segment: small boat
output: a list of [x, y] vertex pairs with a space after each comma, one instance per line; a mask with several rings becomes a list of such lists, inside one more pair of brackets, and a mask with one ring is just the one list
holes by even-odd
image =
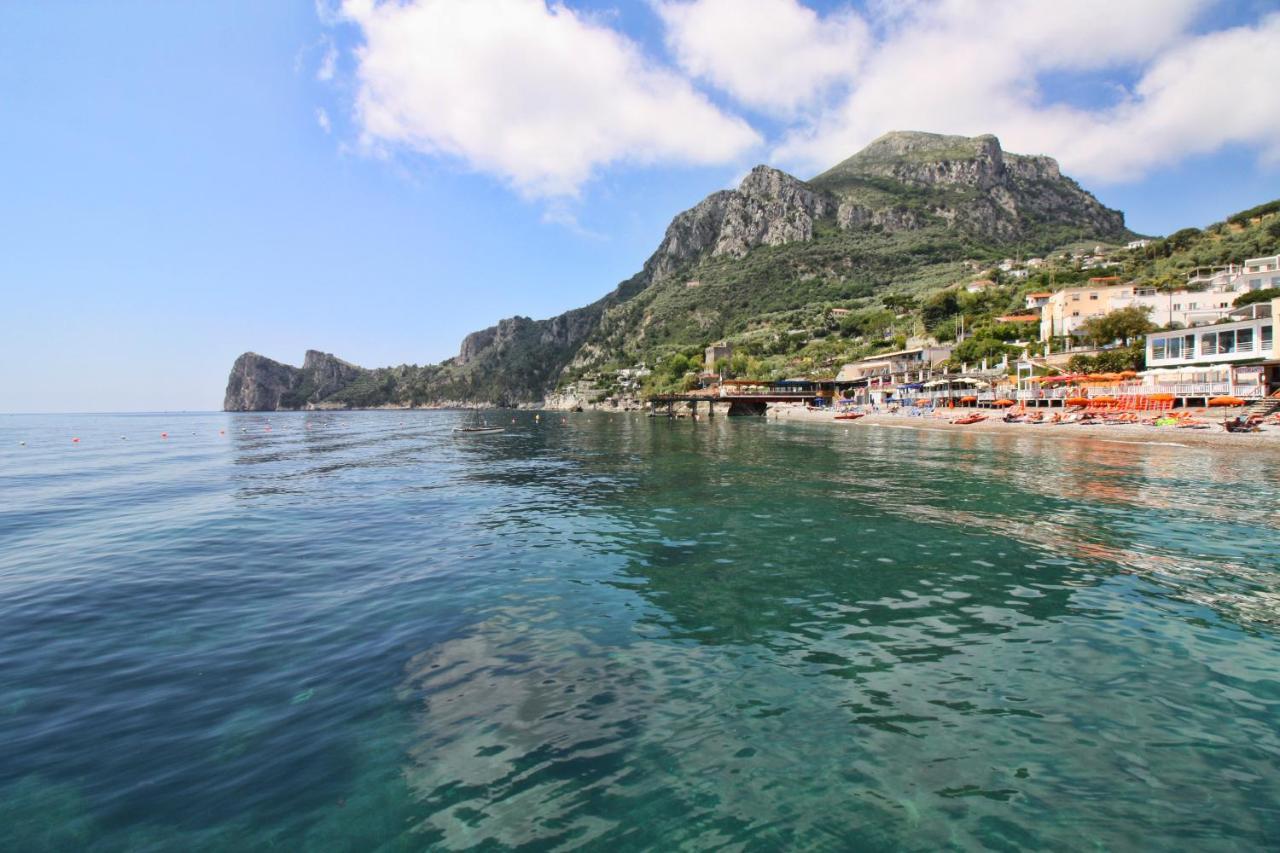
[[987, 420], [986, 415], [974, 414], [968, 416], [956, 419], [951, 421], [952, 424], [963, 425], [967, 425], [981, 422]]
[[834, 416], [834, 420], [855, 420], [864, 416], [865, 413], [857, 412], [846, 412]]

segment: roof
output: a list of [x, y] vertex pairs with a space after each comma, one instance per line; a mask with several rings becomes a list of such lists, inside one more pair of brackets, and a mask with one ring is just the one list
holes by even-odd
[[995, 318], [1000, 322], [1017, 323], [1040, 322], [1040, 316], [1035, 314], [1020, 314], [1016, 315], [1006, 315]]
[[1048, 297], [1053, 295], [1051, 291], [1046, 291], [1042, 292], [1035, 292], [1026, 294], [1027, 297], [1032, 298]]

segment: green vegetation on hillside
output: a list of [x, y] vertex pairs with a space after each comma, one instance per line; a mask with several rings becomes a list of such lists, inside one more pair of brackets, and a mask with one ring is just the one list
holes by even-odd
[[[949, 137], [918, 133], [890, 133], [808, 183], [765, 167], [754, 170], [737, 191], [719, 191], [675, 219], [643, 270], [596, 303], [540, 322], [517, 316], [469, 337], [460, 356], [439, 365], [370, 369], [321, 401], [310, 376], [281, 400], [290, 406], [316, 402], [354, 406], [443, 402], [536, 403], [552, 388], [572, 386], [593, 398], [616, 393], [625, 385], [618, 371], [642, 364], [651, 370], [644, 391], [684, 390], [708, 367], [727, 376], [760, 379], [831, 376], [849, 360], [931, 341], [960, 341], [952, 359], [970, 364], [1024, 351], [1040, 352], [1038, 324], [1024, 316], [1029, 292], [1056, 290], [1110, 274], [1167, 291], [1185, 285], [1189, 271], [1274, 253], [1280, 241], [1280, 201], [1259, 205], [1206, 228], [1185, 228], [1133, 251], [1117, 248], [1134, 237], [1117, 211], [1109, 210], [1059, 171], [1051, 158], [1003, 154], [995, 137]], [[703, 365], [703, 348], [721, 339], [731, 342], [735, 356], [715, 365]], [[1084, 330], [1097, 343], [1133, 338], [1112, 324]], [[1010, 268], [1036, 256], [1035, 266], [1004, 274], [999, 266]], [[971, 294], [965, 286], [981, 278], [992, 282]]]

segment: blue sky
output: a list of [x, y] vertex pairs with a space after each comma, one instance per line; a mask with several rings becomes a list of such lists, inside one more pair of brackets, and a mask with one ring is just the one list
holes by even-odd
[[[306, 348], [320, 348], [367, 366], [435, 361], [453, 355], [462, 336], [512, 314], [542, 317], [592, 301], [638, 270], [674, 214], [734, 181], [756, 162], [770, 162], [807, 177], [889, 128], [999, 134], [1009, 149], [1048, 153], [1141, 232], [1166, 233], [1280, 196], [1277, 109], [1262, 103], [1262, 116], [1219, 115], [1211, 138], [1185, 132], [1214, 107], [1197, 56], [1233, 58], [1219, 100], [1258, 91], [1248, 80], [1278, 79], [1272, 58], [1251, 48], [1280, 28], [1271, 4], [1184, 2], [1166, 30], [1115, 20], [1094, 40], [1082, 12], [1076, 43], [1122, 40], [1122, 46], [1051, 58], [1027, 21], [994, 22], [981, 37], [964, 29], [965, 0], [918, 3], [906, 18], [881, 5], [799, 4], [794, 0], [736, 0], [734, 18], [765, 24], [739, 33], [718, 2], [544, 5], [536, 0], [471, 0], [459, 14], [452, 0], [342, 7], [301, 2], [12, 3], [0, 5], [0, 356], [5, 366], [0, 411], [196, 410], [218, 408], [230, 363], [245, 349], [297, 364]], [[976, 68], [939, 107], [929, 81], [955, 78], [954, 67]], [[1050, 20], [1055, 45], [1070, 44], [1073, 21]], [[959, 53], [943, 57], [920, 47], [936, 36]], [[498, 32], [503, 16], [531, 16], [512, 32]]]

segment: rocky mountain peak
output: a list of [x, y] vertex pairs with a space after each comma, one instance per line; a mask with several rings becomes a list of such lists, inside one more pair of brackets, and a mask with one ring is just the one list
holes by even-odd
[[[300, 369], [247, 352], [233, 366], [224, 406], [229, 410], [296, 408], [319, 405], [367, 405], [395, 391], [399, 401], [481, 400], [511, 403], [537, 402], [555, 385], [559, 376], [615, 360], [646, 357], [654, 345], [698, 342], [754, 319], [757, 312], [802, 306], [818, 298], [845, 299], [852, 288], [880, 284], [973, 251], [971, 247], [1045, 249], [1080, 240], [1131, 240], [1121, 213], [1107, 208], [1060, 171], [1053, 158], [1007, 153], [994, 135], [963, 136], [897, 131], [886, 134], [809, 182], [767, 165], [756, 166], [733, 189], [719, 190], [673, 218], [657, 248], [640, 271], [595, 303], [543, 321], [514, 316], [464, 338], [457, 356], [439, 365], [395, 373], [365, 370], [321, 351], [308, 351]], [[733, 262], [762, 247], [776, 248], [740, 265]], [[786, 292], [792, 282], [796, 287], [792, 305]]]
[[812, 192], [811, 188], [801, 180], [776, 168], [762, 164], [754, 167], [740, 183], [736, 191], [743, 195], [763, 200], [783, 200], [797, 193]]
[[808, 182], [815, 188], [831, 192], [842, 198], [841, 206], [860, 212], [860, 217], [842, 217], [840, 222], [874, 219], [875, 211], [890, 208], [913, 211], [917, 223], [933, 219], [988, 239], [1007, 240], [1043, 239], [1045, 225], [1055, 226], [1065, 238], [1073, 238], [1072, 232], [1117, 239], [1127, 236], [1122, 213], [1108, 209], [1060, 172], [1057, 162], [1048, 156], [1005, 153], [997, 137], [991, 134], [969, 137], [918, 132], [895, 131], [881, 136], [854, 155]]

